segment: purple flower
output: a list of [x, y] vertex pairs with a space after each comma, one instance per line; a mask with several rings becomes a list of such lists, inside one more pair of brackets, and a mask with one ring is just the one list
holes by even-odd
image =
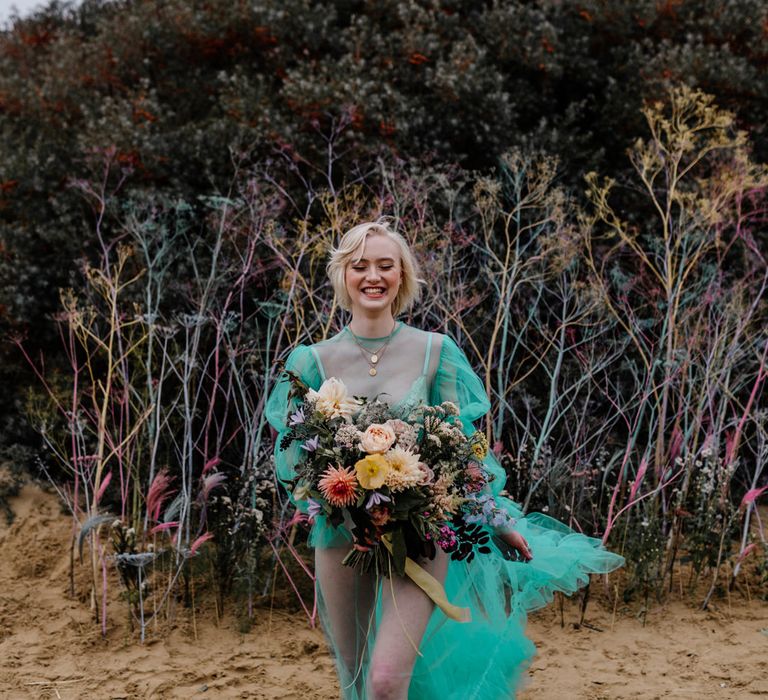
[[510, 518], [506, 513], [502, 511], [498, 511], [492, 519], [490, 524], [494, 527], [501, 527], [506, 526], [509, 522]]
[[323, 512], [323, 508], [321, 504], [310, 497], [308, 500], [308, 509], [307, 514], [310, 518], [314, 518]]
[[493, 501], [493, 497], [487, 493], [478, 494], [470, 494], [467, 498], [472, 500], [481, 505], [483, 505], [489, 501]]
[[300, 446], [304, 449], [309, 452], [313, 452], [318, 448], [319, 444], [319, 436], [315, 436], [307, 441]]
[[302, 406], [294, 414], [290, 415], [288, 425], [293, 426], [301, 424], [305, 422], [305, 416], [304, 411]]
[[366, 504], [366, 509], [369, 510], [373, 507], [385, 502], [389, 502], [392, 500], [390, 498], [376, 491], [373, 491], [370, 496]]

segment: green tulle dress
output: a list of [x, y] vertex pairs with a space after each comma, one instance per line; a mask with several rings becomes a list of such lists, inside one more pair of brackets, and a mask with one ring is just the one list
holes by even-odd
[[[571, 594], [588, 582], [590, 574], [606, 573], [623, 566], [624, 558], [605, 549], [600, 540], [576, 532], [564, 524], [541, 513], [524, 514], [517, 503], [500, 495], [507, 475], [492, 453], [485, 460], [486, 468], [496, 476], [491, 485], [498, 503], [516, 520], [514, 526], [526, 539], [534, 556], [530, 562], [509, 561], [499, 554], [477, 555], [470, 563], [450, 560], [444, 586], [450, 602], [471, 609], [471, 623], [449, 621], [440, 610], [434, 610], [421, 642], [409, 689], [409, 700], [495, 700], [514, 698], [536, 648], [524, 633], [528, 611], [543, 607], [552, 600], [555, 591]], [[458, 404], [465, 433], [474, 432], [473, 422], [484, 416], [491, 407], [483, 385], [459, 347], [448, 335], [426, 332], [398, 321], [390, 343], [380, 361], [378, 377], [370, 377], [367, 366], [347, 327], [332, 338], [310, 346], [300, 345], [291, 352], [284, 367], [299, 374], [305, 383], [316, 390], [331, 375], [343, 380], [353, 395], [378, 396], [403, 418], [421, 401], [433, 405], [449, 400]], [[288, 382], [279, 377], [267, 401], [266, 418], [278, 433], [275, 452], [277, 477], [282, 483], [292, 478], [301, 453], [296, 443], [284, 451], [276, 447], [287, 428], [287, 417], [296, 407], [288, 404]], [[319, 614], [336, 661], [344, 699], [366, 700], [367, 655], [375, 639], [375, 627], [367, 634], [367, 645], [361, 640], [362, 669], [354, 675], [340, 660], [330, 630], [324, 602], [317, 586]], [[349, 547], [353, 537], [346, 527], [334, 528], [320, 515], [312, 528], [308, 543], [316, 548]], [[357, 338], [372, 350], [381, 346], [383, 338]]]

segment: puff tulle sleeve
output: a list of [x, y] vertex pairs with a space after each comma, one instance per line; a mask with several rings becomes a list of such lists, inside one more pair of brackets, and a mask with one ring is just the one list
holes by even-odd
[[[282, 371], [277, 377], [267, 400], [265, 411], [266, 420], [277, 432], [274, 450], [275, 465], [277, 479], [284, 485], [296, 476], [294, 467], [302, 458], [301, 449], [295, 441], [285, 450], [280, 450], [280, 442], [288, 430], [288, 417], [298, 408], [298, 401], [294, 398], [289, 402], [288, 397], [290, 386], [286, 372]], [[299, 345], [292, 350], [285, 363], [284, 370], [293, 371], [312, 389], [318, 389], [323, 381], [312, 350], [309, 346]], [[306, 501], [301, 501], [301, 508], [306, 509]]]
[[[465, 354], [449, 336], [444, 336], [438, 365], [430, 392], [430, 404], [435, 405], [445, 401], [452, 401], [458, 405], [465, 435], [471, 435], [476, 429], [473, 423], [487, 413], [491, 406], [483, 382], [474, 371]], [[504, 509], [510, 516], [516, 520], [523, 516], [520, 506], [510, 499], [499, 495], [506, 482], [506, 474], [504, 469], [490, 450], [483, 461], [486, 469], [494, 477], [490, 484], [497, 506]], [[504, 529], [515, 529], [511, 526]]]

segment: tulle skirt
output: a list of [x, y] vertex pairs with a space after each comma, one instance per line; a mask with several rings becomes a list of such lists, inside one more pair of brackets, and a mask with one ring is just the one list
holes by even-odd
[[[528, 562], [507, 560], [496, 551], [489, 555], [477, 554], [471, 562], [449, 560], [444, 586], [448, 599], [457, 606], [470, 608], [471, 622], [461, 623], [448, 619], [442, 611], [434, 609], [419, 645], [419, 652], [409, 686], [408, 700], [499, 700], [513, 698], [525, 681], [525, 673], [535, 652], [534, 644], [525, 636], [527, 613], [551, 602], [556, 591], [570, 595], [586, 584], [590, 575], [607, 573], [623, 566], [624, 558], [605, 549], [600, 540], [578, 533], [559, 521], [540, 513], [524, 516], [517, 503], [504, 498], [504, 506], [517, 521], [515, 527], [529, 544], [534, 558]], [[317, 586], [319, 614], [337, 665], [343, 698], [347, 700], [368, 700], [371, 696], [367, 689], [370, 651], [375, 643], [377, 625], [381, 618], [381, 581], [379, 581], [374, 615], [370, 624], [360, 618], [359, 629], [366, 631], [360, 641], [356, 668], [350, 669], [341, 659], [337, 642], [333, 637], [326, 602]], [[317, 548], [349, 547], [352, 535], [345, 526], [333, 527], [321, 515], [312, 527], [309, 544]]]

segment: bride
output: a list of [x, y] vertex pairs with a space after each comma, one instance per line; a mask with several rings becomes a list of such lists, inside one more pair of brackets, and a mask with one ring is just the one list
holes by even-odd
[[[535, 649], [524, 633], [527, 611], [546, 605], [557, 590], [570, 594], [588, 581], [589, 573], [606, 573], [623, 565], [623, 558], [604, 549], [599, 540], [575, 532], [562, 523], [539, 513], [525, 516], [515, 502], [499, 494], [507, 476], [491, 452], [484, 457], [485, 468], [495, 476], [491, 485], [497, 504], [512, 517], [494, 533], [509, 546], [506, 557], [499, 549], [468, 562], [453, 560], [440, 549], [434, 559], [418, 563], [443, 584], [451, 602], [471, 609], [470, 623], [450, 621], [410, 579], [394, 576], [380, 580], [340, 564], [351, 547], [365, 546], [354, 541], [348, 522], [335, 527], [320, 514], [311, 519], [310, 544], [315, 550], [316, 591], [322, 624], [336, 662], [343, 698], [350, 700], [439, 700], [477, 698], [488, 700], [513, 698]], [[348, 324], [332, 338], [292, 349], [284, 368], [296, 372], [310, 388], [317, 389], [329, 376], [343, 380], [351, 395], [386, 399], [393, 411], [405, 418], [420, 401], [432, 406], [450, 400], [459, 406], [461, 423], [467, 435], [475, 431], [472, 424], [491, 408], [485, 390], [461, 349], [448, 335], [416, 328], [397, 318], [417, 301], [421, 292], [418, 265], [405, 239], [384, 220], [359, 224], [345, 233], [329, 258], [328, 273], [340, 306], [352, 314]], [[288, 382], [277, 381], [267, 403], [267, 419], [278, 432], [275, 451], [277, 478], [285, 483], [295, 476], [294, 468], [301, 456], [296, 445], [281, 451], [279, 445], [294, 407], [288, 400]]]

